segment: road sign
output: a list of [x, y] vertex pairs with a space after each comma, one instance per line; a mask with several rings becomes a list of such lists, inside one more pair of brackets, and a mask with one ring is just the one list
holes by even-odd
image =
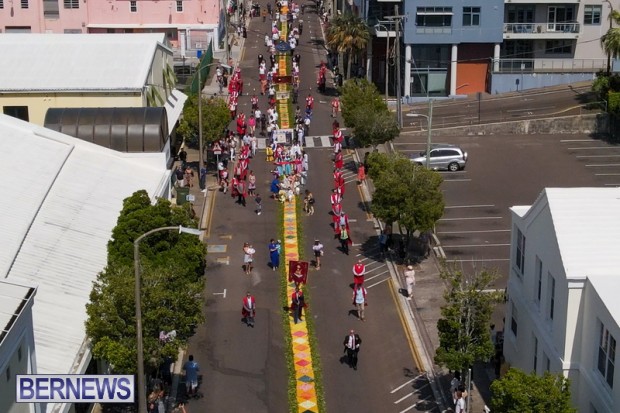
[[220, 145], [216, 143], [213, 148], [213, 153], [216, 155], [221, 155], [222, 151]]

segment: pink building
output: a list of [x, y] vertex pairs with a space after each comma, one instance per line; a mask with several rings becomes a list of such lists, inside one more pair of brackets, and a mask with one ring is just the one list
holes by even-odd
[[208, 48], [209, 39], [213, 39], [213, 46], [217, 50], [223, 37], [223, 8], [220, 0], [33, 0], [0, 0], [0, 32], [15, 33], [142, 33], [162, 32], [166, 33], [169, 41], [178, 57], [196, 57], [196, 50]]

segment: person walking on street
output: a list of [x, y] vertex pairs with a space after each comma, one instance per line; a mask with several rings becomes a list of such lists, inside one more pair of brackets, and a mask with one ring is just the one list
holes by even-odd
[[315, 258], [315, 267], [317, 270], [320, 269], [321, 263], [321, 258], [323, 255], [323, 246], [318, 239], [315, 239], [314, 244], [312, 247]]
[[354, 330], [350, 330], [350, 333], [346, 336], [343, 343], [344, 345], [344, 350], [346, 354], [347, 360], [348, 365], [355, 370], [357, 370], [358, 355], [362, 341], [360, 337]]
[[355, 284], [353, 292], [353, 303], [357, 309], [357, 313], [358, 317], [361, 321], [365, 321], [365, 307], [367, 304], [367, 291], [362, 284]]
[[251, 295], [249, 291], [248, 291], [243, 299], [242, 312], [242, 322], [246, 323], [247, 327], [254, 327], [254, 321], [256, 306], [255, 298]]
[[257, 215], [261, 215], [262, 211], [262, 199], [260, 195], [260, 194], [257, 193], [254, 199], [256, 204], [256, 211], [255, 211]]
[[253, 267], [253, 256], [255, 252], [255, 250], [252, 246], [252, 245], [248, 243], [244, 243], [243, 251], [244, 253], [244, 265], [245, 273], [246, 275], [250, 275]]
[[344, 225], [340, 227], [340, 232], [339, 237], [341, 245], [341, 250], [342, 250], [344, 254], [349, 255], [349, 245], [351, 242], [349, 235], [348, 228]]
[[183, 369], [185, 373], [186, 394], [188, 398], [196, 396], [197, 392], [198, 382], [198, 375], [199, 367], [198, 363], [194, 361], [193, 355], [189, 355], [188, 361], [184, 364]]
[[291, 297], [291, 307], [295, 324], [302, 321], [302, 312], [304, 307], [306, 306], [304, 297], [303, 292], [299, 287], [296, 287], [294, 292]]
[[270, 256], [270, 264], [272, 268], [273, 272], [274, 271], [279, 268], [280, 258], [280, 252], [277, 244], [275, 240], [271, 238], [269, 245], [268, 245]]
[[361, 259], [353, 266], [352, 270], [353, 274], [353, 280], [354, 286], [362, 285], [364, 282], [364, 277], [366, 269]]
[[407, 300], [411, 300], [412, 299], [413, 289], [414, 285], [415, 287], [415, 272], [413, 266], [409, 265], [404, 273], [406, 283], [407, 287]]

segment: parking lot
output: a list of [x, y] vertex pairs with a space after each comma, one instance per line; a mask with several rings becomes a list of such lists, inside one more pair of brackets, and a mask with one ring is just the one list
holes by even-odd
[[[445, 214], [437, 224], [436, 231], [449, 263], [468, 273], [486, 268], [497, 268], [502, 275], [495, 288], [505, 288], [507, 281], [510, 245], [510, 207], [517, 205], [531, 205], [545, 187], [601, 187], [620, 186], [620, 147], [582, 135], [534, 135], [520, 136], [509, 135], [505, 136], [467, 136], [435, 139], [436, 143], [446, 143], [458, 145], [468, 152], [468, 162], [465, 170], [454, 172], [440, 172], [444, 179], [442, 186], [446, 205]], [[394, 142], [395, 149], [408, 157], [425, 149], [427, 138], [403, 135]]]

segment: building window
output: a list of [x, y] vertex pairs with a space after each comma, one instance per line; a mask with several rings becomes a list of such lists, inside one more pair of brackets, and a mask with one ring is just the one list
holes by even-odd
[[548, 282], [549, 290], [549, 319], [553, 320], [554, 316], [555, 298], [555, 288], [556, 284], [555, 280], [551, 274], [549, 272], [548, 276], [549, 284]]
[[520, 229], [515, 227], [517, 231], [517, 241], [516, 252], [515, 263], [520, 275], [522, 275], [524, 271], [525, 244], [526, 239]]
[[538, 256], [536, 258], [536, 269], [537, 285], [537, 289], [536, 300], [538, 304], [540, 304], [542, 288], [542, 269], [543, 267], [542, 262]]
[[517, 337], [518, 327], [518, 313], [516, 307], [514, 303], [512, 303], [511, 308], [511, 330], [514, 336]]
[[67, 9], [79, 9], [79, 0], [64, 0], [64, 8]]
[[585, 5], [584, 10], [584, 25], [600, 25], [601, 23], [602, 5]]
[[133, 0], [129, 2], [130, 6], [130, 12], [134, 13], [137, 12], [137, 1]]
[[545, 47], [545, 54], [572, 54], [572, 40], [551, 40], [546, 42]]
[[29, 7], [29, 1], [27, 0], [21, 0], [20, 4], [22, 9], [28, 9]]
[[64, 29], [64, 34], [80, 34], [82, 33], [82, 29]]
[[179, 0], [177, 0], [176, 3], [176, 11], [179, 12], [183, 12], [183, 1]]
[[4, 7], [4, 0], [0, 0], [0, 9], [3, 9]]
[[480, 7], [463, 7], [463, 26], [480, 26]]
[[538, 344], [538, 340], [534, 335], [533, 337], [534, 341], [533, 350], [533, 370], [536, 374], [537, 370], [537, 362]]
[[28, 111], [28, 107], [26, 106], [4, 106], [3, 109], [3, 113], [6, 115], [14, 117], [25, 121], [29, 121]]
[[600, 373], [602, 374], [610, 388], [613, 388], [613, 380], [615, 360], [615, 353], [616, 341], [613, 337], [601, 322], [599, 322], [600, 328], [600, 332], [598, 356], [598, 361], [597, 366]]
[[416, 13], [416, 25], [426, 27], [452, 27], [452, 7], [418, 7]]
[[44, 12], [44, 17], [47, 19], [58, 19], [59, 17], [59, 5], [58, 0], [43, 0]]

